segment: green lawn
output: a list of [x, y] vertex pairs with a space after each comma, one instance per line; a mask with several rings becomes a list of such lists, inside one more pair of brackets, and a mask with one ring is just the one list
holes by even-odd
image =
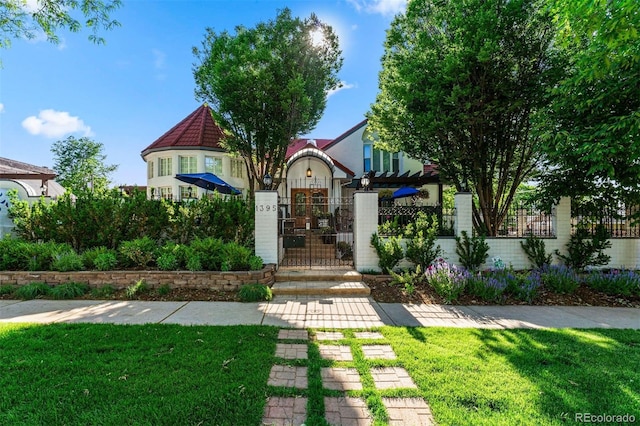
[[[345, 340], [322, 344], [346, 344], [352, 347], [354, 361], [337, 363], [321, 359], [315, 341], [310, 345], [309, 360], [285, 361], [274, 358], [278, 329], [264, 326], [190, 327], [167, 325], [124, 326], [116, 325], [26, 325], [0, 324], [0, 424], [23, 425], [60, 424], [77, 425], [98, 424], [199, 425], [259, 425], [267, 395], [303, 395], [309, 398], [308, 425], [323, 425], [323, 396], [341, 394], [321, 388], [320, 367], [334, 365], [355, 367], [359, 370], [365, 390], [350, 393], [366, 400], [378, 424], [385, 424], [386, 415], [380, 399], [385, 396], [421, 396], [429, 403], [437, 422], [442, 425], [536, 425], [573, 423], [575, 413], [634, 415], [640, 421], [640, 331], [618, 330], [493, 330], [387, 327], [381, 329], [385, 341], [354, 339], [352, 330], [342, 330]], [[309, 389], [304, 391], [267, 387], [270, 366], [276, 364], [308, 365]], [[370, 368], [384, 366], [404, 366], [418, 386], [418, 390], [384, 391], [374, 389]], [[392, 361], [368, 361], [362, 357], [361, 345], [389, 343], [399, 357]]]

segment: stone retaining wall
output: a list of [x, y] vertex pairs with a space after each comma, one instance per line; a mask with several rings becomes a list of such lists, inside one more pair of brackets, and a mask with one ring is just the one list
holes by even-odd
[[81, 271], [73, 272], [43, 271], [0, 271], [0, 285], [24, 285], [34, 282], [43, 282], [52, 285], [70, 282], [86, 283], [91, 287], [99, 288], [105, 285], [111, 285], [117, 289], [125, 288], [143, 279], [152, 288], [157, 288], [163, 285], [168, 285], [172, 288], [205, 288], [218, 290], [235, 291], [243, 284], [258, 283], [269, 285], [275, 281], [275, 265], [269, 264], [259, 271], [230, 271], [224, 272], [202, 271], [195, 272], [187, 271]]

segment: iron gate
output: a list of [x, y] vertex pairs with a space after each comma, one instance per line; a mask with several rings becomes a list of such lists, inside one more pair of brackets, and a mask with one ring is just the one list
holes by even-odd
[[293, 188], [291, 192], [292, 198], [280, 198], [279, 205], [279, 234], [281, 240], [279, 257], [281, 266], [308, 267], [320, 267], [353, 266], [353, 198], [328, 198], [326, 189]]

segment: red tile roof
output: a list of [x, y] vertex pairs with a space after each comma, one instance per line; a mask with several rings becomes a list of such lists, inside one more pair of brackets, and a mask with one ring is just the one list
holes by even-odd
[[177, 149], [184, 148], [207, 148], [215, 150], [224, 150], [220, 144], [224, 136], [223, 130], [215, 123], [208, 105], [202, 105], [171, 129], [142, 151], [142, 156], [157, 150], [164, 150], [173, 148]]
[[332, 139], [296, 139], [288, 146], [285, 158], [287, 159], [289, 158], [298, 151], [305, 147], [309, 144], [311, 140], [315, 140], [315, 143], [318, 149], [325, 151], [323, 149], [333, 141]]

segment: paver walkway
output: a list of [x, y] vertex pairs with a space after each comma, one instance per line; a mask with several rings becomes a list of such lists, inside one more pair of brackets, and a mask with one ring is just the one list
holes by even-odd
[[[342, 397], [323, 397], [325, 419], [330, 425], [351, 426], [364, 426], [373, 424], [374, 419], [364, 399], [347, 395], [348, 391], [364, 389], [358, 369], [351, 367], [322, 367], [320, 373], [324, 389], [346, 392]], [[299, 426], [306, 421], [309, 399], [301, 395], [294, 397], [271, 397], [267, 398], [262, 421], [263, 425], [285, 426]], [[421, 398], [381, 398], [387, 414], [389, 425], [435, 425], [428, 403]], [[279, 331], [276, 356], [285, 360], [308, 360], [309, 336], [307, 330], [292, 330], [284, 329]], [[348, 363], [353, 361], [352, 346], [338, 342], [346, 338], [342, 332], [319, 332], [315, 334], [320, 355], [323, 359]], [[271, 369], [268, 386], [305, 390], [308, 386], [308, 368], [304, 366], [274, 365]], [[399, 366], [371, 368], [369, 372], [377, 389], [406, 389], [417, 388], [405, 369]], [[397, 357], [390, 345], [380, 344], [370, 344], [370, 340], [383, 340], [384, 336], [378, 332], [356, 332], [356, 339], [366, 341], [360, 348], [365, 358], [372, 360], [393, 360]], [[289, 343], [292, 339], [296, 343]]]

